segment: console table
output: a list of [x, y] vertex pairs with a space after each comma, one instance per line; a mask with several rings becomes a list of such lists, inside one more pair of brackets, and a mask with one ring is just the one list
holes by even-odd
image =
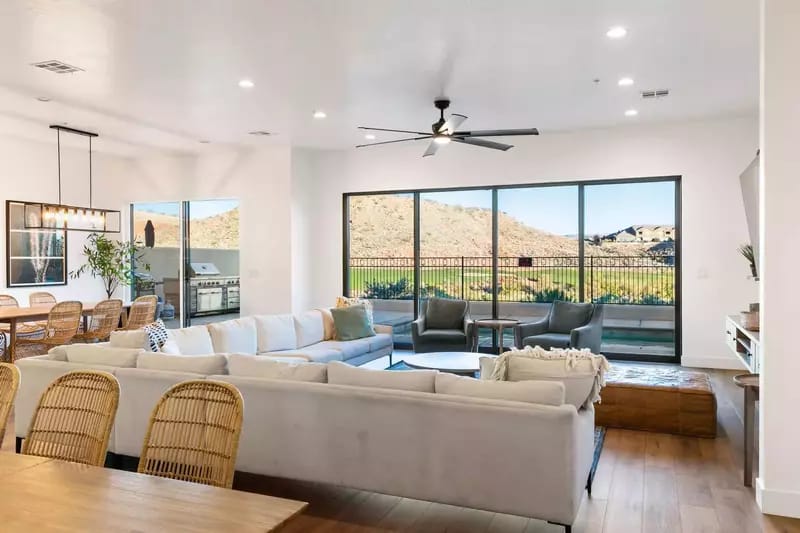
[[759, 332], [746, 329], [742, 326], [741, 318], [737, 315], [731, 315], [726, 318], [726, 342], [729, 347], [740, 359], [744, 364], [750, 373], [757, 374], [760, 372], [761, 360], [760, 337]]

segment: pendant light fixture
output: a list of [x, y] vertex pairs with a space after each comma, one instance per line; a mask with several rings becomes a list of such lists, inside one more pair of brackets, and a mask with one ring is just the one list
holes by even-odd
[[[54, 229], [103, 233], [119, 233], [121, 228], [121, 212], [117, 210], [102, 209], [94, 207], [92, 203], [92, 137], [98, 137], [97, 133], [80, 130], [59, 125], [51, 125], [50, 128], [57, 131], [58, 183], [58, 203], [24, 202], [24, 217], [26, 229]], [[88, 137], [89, 173], [89, 207], [67, 205], [62, 203], [61, 162], [61, 152], [60, 137], [62, 132]]]

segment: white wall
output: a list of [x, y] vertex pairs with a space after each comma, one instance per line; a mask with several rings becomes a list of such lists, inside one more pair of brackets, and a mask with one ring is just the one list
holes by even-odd
[[[0, 161], [4, 164], [0, 181], [0, 207], [4, 212], [6, 200], [20, 200], [58, 202], [57, 151], [53, 133], [52, 142], [27, 139], [6, 135], [0, 135]], [[88, 205], [88, 144], [83, 148], [69, 137], [62, 147], [62, 199], [65, 204]], [[28, 293], [43, 290], [51, 292], [60, 300], [72, 298], [87, 301], [105, 298], [102, 282], [88, 275], [75, 280], [69, 279], [66, 286], [2, 289], [6, 293], [15, 296], [23, 306], [27, 305]], [[117, 204], [104, 204], [102, 181], [125, 182], [132, 179], [134, 166], [132, 160], [122, 157], [95, 153], [93, 160], [94, 192], [94, 206], [116, 208]], [[80, 232], [67, 232], [67, 267], [69, 271], [77, 269], [82, 263], [82, 250], [87, 234]], [[0, 231], [2, 236], [0, 248], [0, 279], [6, 288], [6, 243], [5, 214], [0, 219]]]
[[341, 213], [343, 192], [546, 182], [572, 180], [681, 175], [683, 204], [683, 362], [688, 365], [739, 368], [738, 361], [724, 343], [724, 316], [746, 308], [757, 296], [755, 283], [747, 279], [749, 268], [737, 252], [737, 246], [749, 240], [738, 176], [754, 157], [758, 146], [758, 124], [755, 115], [726, 119], [655, 126], [636, 126], [569, 133], [544, 133], [540, 137], [515, 139], [516, 148], [506, 153], [453, 145], [431, 158], [422, 159], [423, 143], [341, 151], [294, 150], [293, 165], [300, 159], [314, 178], [307, 190], [314, 197], [305, 200], [303, 217], [308, 227], [304, 237], [311, 243], [302, 259], [311, 267], [308, 294], [294, 307], [307, 308], [329, 304], [342, 290], [342, 230]]
[[757, 497], [764, 513], [800, 517], [800, 426], [797, 413], [800, 366], [797, 331], [800, 323], [800, 289], [794, 282], [800, 257], [795, 235], [798, 229], [798, 198], [800, 194], [800, 180], [798, 176], [798, 140], [800, 136], [800, 103], [796, 97], [800, 87], [800, 72], [796, 51], [800, 49], [800, 4], [795, 0], [766, 0], [762, 2], [761, 143], [762, 150], [760, 179], [761, 187], [761, 324], [762, 358], [760, 393], [760, 462]]

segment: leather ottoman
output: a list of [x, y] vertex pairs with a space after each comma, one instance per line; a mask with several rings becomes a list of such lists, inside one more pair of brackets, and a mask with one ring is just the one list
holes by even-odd
[[702, 372], [686, 370], [677, 367], [654, 365], [635, 365], [614, 362], [606, 375], [606, 386], [601, 393], [602, 402], [596, 405], [596, 425], [601, 426], [712, 438], [716, 436], [716, 401], [709, 376]]

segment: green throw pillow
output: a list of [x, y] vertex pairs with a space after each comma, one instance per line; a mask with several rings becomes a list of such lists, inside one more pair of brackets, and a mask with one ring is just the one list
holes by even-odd
[[337, 335], [337, 340], [346, 341], [375, 336], [376, 334], [371, 325], [369, 319], [365, 305], [355, 305], [347, 307], [331, 309]]

